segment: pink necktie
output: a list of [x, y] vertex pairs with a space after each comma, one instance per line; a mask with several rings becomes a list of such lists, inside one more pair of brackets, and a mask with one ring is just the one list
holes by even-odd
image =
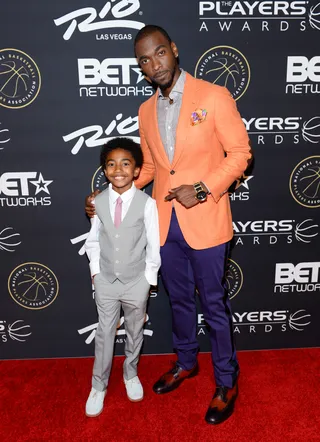
[[121, 222], [122, 208], [122, 201], [121, 197], [118, 197], [116, 201], [115, 215], [114, 220], [114, 224], [116, 228], [118, 228]]

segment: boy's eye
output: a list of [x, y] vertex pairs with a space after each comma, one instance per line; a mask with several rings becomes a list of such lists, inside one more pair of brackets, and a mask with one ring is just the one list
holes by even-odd
[[123, 165], [125, 166], [129, 166], [129, 163], [128, 162], [124, 162]]

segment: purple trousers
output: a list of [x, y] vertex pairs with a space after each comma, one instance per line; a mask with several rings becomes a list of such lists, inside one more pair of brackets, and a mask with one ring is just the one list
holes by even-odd
[[172, 311], [173, 344], [178, 356], [178, 363], [184, 370], [190, 370], [196, 363], [199, 346], [197, 339], [197, 318], [195, 292], [195, 286], [198, 290], [204, 319], [210, 327], [210, 338], [212, 349], [212, 359], [216, 384], [220, 386], [232, 387], [236, 381], [239, 371], [233, 340], [233, 333], [230, 303], [225, 286], [225, 268], [228, 251], [228, 244], [222, 244], [218, 246], [200, 250], [192, 249], [186, 242], [180, 229], [176, 215], [173, 208], [168, 236], [165, 244], [161, 248], [161, 256], [162, 260], [161, 271], [163, 282], [169, 293]]

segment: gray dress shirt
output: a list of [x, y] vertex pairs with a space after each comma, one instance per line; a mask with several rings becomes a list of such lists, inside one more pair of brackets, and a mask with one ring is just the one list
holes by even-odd
[[[174, 156], [176, 136], [176, 132], [181, 106], [186, 76], [186, 72], [181, 69], [181, 73], [177, 81], [168, 98], [163, 96], [160, 88], [157, 103], [157, 117], [160, 136], [170, 163], [172, 162]], [[173, 100], [173, 104], [169, 104], [169, 98]]]

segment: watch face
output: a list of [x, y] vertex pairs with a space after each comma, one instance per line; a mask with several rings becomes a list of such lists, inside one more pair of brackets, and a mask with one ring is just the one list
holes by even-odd
[[201, 191], [196, 194], [196, 198], [200, 201], [202, 201], [206, 200], [207, 196], [207, 193], [205, 191]]

